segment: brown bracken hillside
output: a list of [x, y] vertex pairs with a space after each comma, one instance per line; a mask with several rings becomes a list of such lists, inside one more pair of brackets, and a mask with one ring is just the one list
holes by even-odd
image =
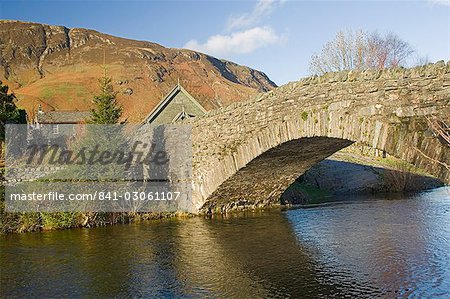
[[130, 122], [137, 122], [143, 119], [161, 99], [179, 81], [208, 110], [227, 105], [236, 101], [245, 100], [257, 93], [272, 90], [276, 85], [262, 72], [243, 66], [190, 50], [167, 48], [155, 43], [121, 38], [97, 32], [93, 30], [55, 26], [17, 21], [0, 20], [0, 80], [9, 85], [19, 99], [18, 105], [27, 109], [28, 114], [32, 117], [40, 103], [45, 110], [86, 110], [90, 108], [93, 95], [97, 93], [99, 88], [98, 79], [103, 75], [105, 59], [107, 74], [111, 77], [120, 102], [124, 107], [124, 117]]

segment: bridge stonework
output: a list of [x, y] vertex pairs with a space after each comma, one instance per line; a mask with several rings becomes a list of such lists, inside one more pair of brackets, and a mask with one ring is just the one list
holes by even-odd
[[314, 164], [356, 141], [377, 148], [427, 171], [446, 182], [450, 183], [450, 173], [444, 164], [450, 165], [450, 147], [431, 132], [425, 117], [439, 112], [450, 119], [450, 62], [442, 62], [409, 69], [398, 68], [381, 71], [372, 70], [329, 73], [320, 77], [310, 77], [297, 82], [292, 82], [245, 102], [240, 102], [214, 111], [191, 122], [193, 126], [193, 199], [198, 213], [212, 210], [218, 212], [230, 209], [251, 207], [277, 203], [283, 191]]

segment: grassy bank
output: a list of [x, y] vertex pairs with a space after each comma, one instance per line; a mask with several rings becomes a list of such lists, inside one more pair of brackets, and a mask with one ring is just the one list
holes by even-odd
[[0, 234], [29, 232], [47, 230], [54, 230], [87, 227], [87, 228], [101, 226], [153, 220], [165, 218], [180, 217], [189, 217], [184, 213], [140, 213], [118, 212], [92, 212], [88, 213], [74, 212], [56, 212], [52, 213], [44, 212], [17, 212], [11, 213], [5, 211], [5, 199], [4, 186], [1, 186], [0, 215]]
[[380, 154], [379, 156], [374, 155], [369, 152], [361, 152], [360, 147], [350, 147], [331, 156], [327, 159], [315, 165], [290, 186], [287, 189], [282, 196], [282, 202], [286, 204], [310, 204], [326, 202], [332, 200], [335, 196], [348, 195], [368, 195], [380, 193], [385, 194], [391, 193], [416, 192], [443, 186], [442, 182], [420, 169], [403, 161], [390, 156], [384, 157]]
[[321, 189], [305, 182], [295, 181], [284, 193], [281, 198], [282, 204], [308, 204], [321, 203], [331, 199], [333, 195], [329, 190]]

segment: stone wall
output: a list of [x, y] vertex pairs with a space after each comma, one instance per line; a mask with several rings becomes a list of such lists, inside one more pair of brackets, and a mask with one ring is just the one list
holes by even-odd
[[245, 102], [241, 102], [210, 112], [207, 116], [192, 120], [193, 130], [193, 195], [197, 209], [217, 209], [231, 202], [244, 205], [264, 205], [278, 200], [281, 193], [299, 176], [317, 162], [356, 141], [381, 150], [424, 169], [446, 182], [450, 183], [450, 173], [443, 164], [450, 165], [450, 148], [430, 132], [424, 116], [441, 113], [449, 117], [450, 85], [450, 64], [442, 61], [435, 64], [409, 69], [398, 68], [381, 71], [344, 72], [330, 73], [323, 76], [306, 78], [297, 82], [292, 82]]
[[56, 166], [42, 166], [40, 167], [27, 167], [23, 168], [23, 167], [18, 168], [12, 167], [8, 167], [6, 176], [7, 180], [0, 182], [4, 185], [12, 186], [20, 182], [30, 181], [34, 181], [38, 179], [57, 172], [63, 168]]

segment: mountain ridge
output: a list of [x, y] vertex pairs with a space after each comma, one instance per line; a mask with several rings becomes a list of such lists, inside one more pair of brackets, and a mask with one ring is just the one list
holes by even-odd
[[46, 110], [85, 110], [90, 108], [92, 96], [98, 92], [98, 79], [102, 76], [105, 65], [108, 75], [113, 78], [114, 87], [118, 94], [118, 99], [124, 107], [124, 116], [134, 122], [140, 121], [178, 81], [208, 110], [216, 108], [249, 98], [257, 93], [271, 90], [277, 86], [263, 72], [222, 59], [191, 50], [165, 47], [153, 42], [136, 40], [114, 36], [94, 30], [11, 20], [0, 20], [0, 79], [11, 86], [19, 99], [19, 103], [32, 116], [39, 104]]

